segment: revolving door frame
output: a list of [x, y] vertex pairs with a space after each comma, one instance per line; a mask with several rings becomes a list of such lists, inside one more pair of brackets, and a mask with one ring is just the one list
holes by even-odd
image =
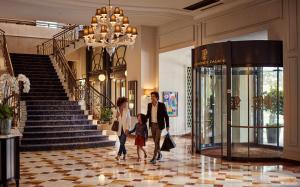
[[[222, 158], [232, 160], [232, 130], [235, 126], [232, 123], [232, 110], [231, 105], [232, 99], [232, 69], [236, 67], [246, 67], [250, 68], [261, 67], [276, 67], [278, 68], [283, 66], [282, 47], [282, 41], [237, 41], [235, 42], [227, 42], [210, 44], [198, 47], [192, 50], [193, 83], [193, 104], [192, 111], [193, 115], [192, 138], [192, 151], [195, 152], [201, 153], [202, 147], [201, 137], [202, 126], [201, 115], [199, 112], [202, 106], [201, 100], [197, 95], [203, 96], [202, 95], [201, 76], [202, 68], [221, 66], [221, 69], [223, 73], [223, 66], [225, 66], [226, 86], [226, 120], [223, 122], [223, 113], [221, 112], [221, 153]], [[226, 142], [225, 141], [227, 151], [225, 155], [223, 153], [224, 140], [223, 133], [223, 128], [226, 128], [227, 133]], [[250, 127], [248, 118], [248, 125], [247, 127], [248, 131], [248, 155], [245, 159], [250, 160], [249, 150], [250, 144], [249, 135]], [[277, 149], [279, 146], [279, 126], [277, 121], [277, 145]], [[258, 129], [267, 127], [252, 127]], [[262, 53], [261, 49], [266, 51], [266, 53]], [[279, 81], [278, 74], [277, 72], [277, 81]], [[248, 83], [248, 93], [249, 91], [249, 81]], [[248, 107], [248, 117], [250, 116]], [[239, 126], [240, 129], [245, 127]], [[248, 82], [249, 80], [249, 74], [248, 76]], [[278, 98], [277, 103], [278, 105]]]

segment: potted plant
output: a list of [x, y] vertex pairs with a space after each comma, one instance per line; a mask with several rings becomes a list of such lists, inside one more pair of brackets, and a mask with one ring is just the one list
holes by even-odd
[[19, 95], [20, 91], [19, 82], [23, 82], [22, 86], [23, 90], [21, 90], [25, 93], [28, 93], [30, 89], [30, 82], [28, 78], [25, 75], [19, 74], [18, 77], [11, 76], [10, 74], [4, 74], [0, 76], [0, 128], [0, 134], [2, 134], [6, 135], [10, 134], [11, 125], [13, 116], [14, 116], [14, 107], [15, 102], [13, 102], [14, 97]]
[[101, 118], [100, 118], [102, 122], [105, 122], [103, 123], [108, 122], [111, 120], [112, 116], [113, 113], [111, 108], [102, 108], [101, 111]]
[[6, 104], [1, 104], [0, 107], [0, 134], [6, 135], [10, 134], [11, 126], [13, 115], [13, 108]]
[[[265, 110], [270, 112], [269, 121], [269, 123], [267, 123], [267, 137], [268, 143], [273, 143], [273, 144], [277, 142], [277, 126], [278, 124], [277, 119], [277, 115], [283, 115], [283, 103], [284, 97], [283, 92], [282, 90], [278, 91], [276, 86], [275, 88], [271, 88], [270, 92], [268, 92], [264, 99], [264, 102]], [[278, 106], [277, 103], [277, 98], [278, 100]]]

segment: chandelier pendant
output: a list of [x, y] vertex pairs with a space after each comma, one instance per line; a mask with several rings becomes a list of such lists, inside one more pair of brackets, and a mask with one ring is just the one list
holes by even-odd
[[137, 35], [137, 28], [129, 25], [129, 21], [128, 17], [124, 16], [124, 13], [122, 9], [118, 7], [114, 7], [110, 5], [110, 0], [109, 2], [109, 6], [103, 7], [96, 10], [96, 15], [92, 17], [91, 26], [85, 27], [84, 30], [84, 36], [85, 44], [89, 47], [100, 47], [105, 48], [111, 57], [114, 53], [115, 49], [119, 46], [126, 45], [124, 46], [134, 45]]

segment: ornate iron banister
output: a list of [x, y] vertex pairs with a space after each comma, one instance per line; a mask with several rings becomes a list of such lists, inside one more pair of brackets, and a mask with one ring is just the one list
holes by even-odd
[[71, 44], [74, 44], [79, 38], [79, 26], [77, 25], [71, 25], [62, 31], [54, 35], [53, 38], [44, 42], [40, 45], [37, 46], [37, 54], [48, 55], [52, 55], [53, 53], [54, 46], [53, 45], [53, 40], [54, 38], [57, 42], [59, 47], [63, 50], [68, 46]]
[[[4, 62], [6, 67], [6, 71], [12, 76], [14, 76], [13, 66], [12, 65], [10, 56], [8, 50], [6, 38], [5, 33], [6, 32], [1, 29], [0, 30], [0, 53], [2, 50], [2, 55], [4, 59]], [[18, 126], [20, 119], [20, 94], [15, 93], [10, 90], [12, 89], [9, 89], [9, 93], [10, 97], [4, 102], [6, 103], [11, 107], [12, 107], [14, 112], [13, 117], [13, 126]], [[22, 86], [21, 84], [20, 88]], [[21, 88], [20, 90], [22, 90]]]
[[93, 115], [94, 119], [99, 119], [100, 121], [101, 115], [101, 110], [109, 108], [114, 108], [115, 104], [107, 97], [96, 89], [88, 82], [82, 79], [80, 80], [76, 80], [76, 76], [73, 72], [68, 63], [67, 59], [65, 58], [64, 51], [65, 47], [74, 42], [79, 38], [79, 30], [77, 25], [73, 25], [55, 35], [54, 35], [52, 39], [45, 42], [38, 46], [37, 45], [37, 50], [38, 54], [49, 55], [53, 55], [58, 66], [63, 76], [64, 81], [67, 82], [69, 92], [74, 100], [79, 101], [84, 101], [86, 106], [89, 113]]
[[80, 100], [84, 100], [88, 111], [89, 111], [90, 114], [92, 114], [94, 119], [102, 120], [101, 119], [102, 115], [101, 117], [102, 110], [115, 108], [116, 107], [115, 105], [108, 97], [101, 93], [95, 88], [85, 79], [79, 79], [78, 81], [77, 79], [78, 91], [77, 100], [80, 101]]
[[71, 70], [63, 53], [56, 39], [54, 37], [53, 40], [53, 55], [59, 68], [60, 68], [61, 72], [64, 77], [64, 81], [67, 82], [69, 91], [72, 97], [75, 98], [75, 96], [77, 88], [75, 75], [74, 75], [72, 70]]
[[2, 51], [5, 63], [5, 65], [9, 74], [13, 76], [14, 76], [13, 66], [12, 65], [9, 53], [8, 54], [7, 40], [6, 42], [5, 30], [4, 32], [1, 28], [0, 31], [0, 43], [1, 47], [0, 45]]

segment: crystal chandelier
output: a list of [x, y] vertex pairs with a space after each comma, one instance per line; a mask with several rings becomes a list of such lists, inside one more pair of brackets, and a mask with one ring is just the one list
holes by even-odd
[[114, 7], [110, 5], [110, 0], [109, 1], [109, 6], [103, 7], [96, 10], [96, 15], [92, 17], [91, 26], [85, 27], [84, 30], [84, 39], [87, 46], [95, 48], [96, 47], [101, 47], [106, 49], [111, 57], [114, 52], [116, 47], [123, 45], [127, 46], [129, 45], [133, 45], [137, 36], [137, 28], [129, 25], [129, 21], [128, 17], [124, 16], [123, 10], [118, 7]]

